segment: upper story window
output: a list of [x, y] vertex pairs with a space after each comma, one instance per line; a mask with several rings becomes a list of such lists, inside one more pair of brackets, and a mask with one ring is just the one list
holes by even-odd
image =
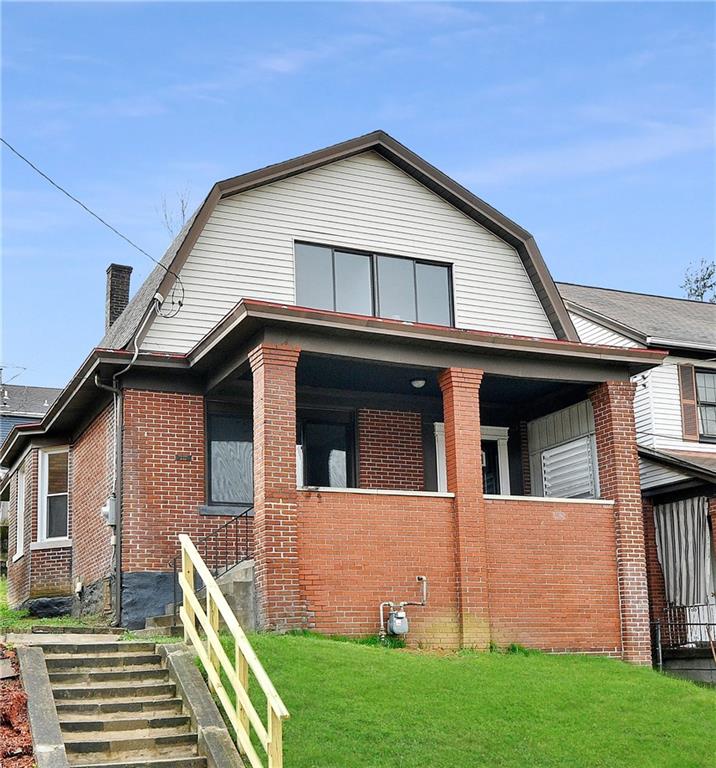
[[317, 245], [297, 243], [295, 247], [296, 265], [296, 300], [298, 305], [341, 312], [449, 326], [453, 324], [451, 266], [408, 258], [357, 252]]
[[66, 538], [69, 536], [68, 494], [68, 448], [59, 448], [45, 449], [40, 452], [39, 486], [38, 527], [38, 541]]
[[695, 373], [697, 394], [697, 398], [699, 419], [699, 432], [703, 437], [716, 438], [716, 371], [697, 371]]

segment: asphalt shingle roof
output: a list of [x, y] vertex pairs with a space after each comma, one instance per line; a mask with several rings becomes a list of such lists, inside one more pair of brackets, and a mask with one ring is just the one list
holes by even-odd
[[59, 395], [62, 390], [58, 388], [53, 388], [29, 386], [7, 384], [2, 387], [0, 403], [0, 415], [5, 416], [13, 415], [24, 416], [39, 416], [44, 415], [54, 401]]
[[555, 283], [564, 300], [572, 302], [609, 318], [640, 333], [644, 336], [710, 345], [716, 350], [716, 304], [601, 288], [564, 283]]

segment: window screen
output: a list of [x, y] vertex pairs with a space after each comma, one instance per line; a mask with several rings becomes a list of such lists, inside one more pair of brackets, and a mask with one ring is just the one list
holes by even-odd
[[586, 436], [546, 450], [542, 452], [541, 459], [543, 482], [543, 492], [545, 496], [564, 498], [594, 498], [596, 494], [596, 489], [594, 459], [591, 436]]
[[250, 506], [253, 502], [253, 431], [250, 417], [221, 413], [209, 413], [208, 418], [209, 458], [209, 502], [216, 504], [233, 504]]

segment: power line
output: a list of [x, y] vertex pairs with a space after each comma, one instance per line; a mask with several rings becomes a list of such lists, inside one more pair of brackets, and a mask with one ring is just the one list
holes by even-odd
[[177, 304], [178, 308], [174, 314], [182, 307], [184, 296], [184, 288], [181, 279], [177, 273], [170, 269], [146, 251], [92, 210], [85, 204], [55, 181], [1, 136], [0, 141], [14, 154], [54, 187], [82, 208], [94, 218], [138, 251], [175, 278], [180, 288], [180, 297], [175, 301], [172, 290], [171, 305]]

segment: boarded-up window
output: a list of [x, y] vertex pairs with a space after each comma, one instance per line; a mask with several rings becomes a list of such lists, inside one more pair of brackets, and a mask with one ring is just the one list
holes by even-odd
[[252, 420], [248, 417], [225, 413], [210, 413], [207, 420], [208, 426], [209, 452], [209, 503], [248, 506], [253, 505], [253, 437]]
[[594, 456], [591, 436], [585, 436], [543, 451], [541, 456], [543, 488], [544, 495], [549, 497], [570, 498], [594, 498], [596, 494]]

